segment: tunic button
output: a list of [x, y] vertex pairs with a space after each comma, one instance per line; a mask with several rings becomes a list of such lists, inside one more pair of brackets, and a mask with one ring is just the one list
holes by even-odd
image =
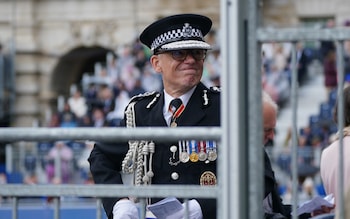
[[173, 153], [175, 153], [177, 151], [177, 147], [174, 145], [170, 147], [170, 151]]
[[171, 177], [173, 180], [177, 180], [179, 178], [179, 174], [177, 172], [173, 172], [171, 175]]

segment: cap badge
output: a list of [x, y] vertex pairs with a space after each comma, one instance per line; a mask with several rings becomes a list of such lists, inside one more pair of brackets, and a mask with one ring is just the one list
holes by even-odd
[[183, 37], [191, 37], [192, 35], [192, 27], [188, 24], [190, 23], [185, 23], [182, 31], [183, 33]]

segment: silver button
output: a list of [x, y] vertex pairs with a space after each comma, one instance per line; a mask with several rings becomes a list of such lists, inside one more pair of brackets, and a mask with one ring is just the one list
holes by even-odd
[[171, 175], [171, 177], [173, 180], [177, 180], [179, 178], [179, 174], [177, 172], [173, 172]]

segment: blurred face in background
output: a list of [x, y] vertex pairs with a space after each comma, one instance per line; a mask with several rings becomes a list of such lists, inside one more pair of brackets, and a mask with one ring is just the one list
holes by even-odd
[[268, 103], [264, 103], [263, 106], [263, 125], [264, 137], [263, 141], [264, 145], [270, 140], [273, 140], [275, 133], [275, 129], [277, 117], [277, 113], [273, 106], [272, 106]]

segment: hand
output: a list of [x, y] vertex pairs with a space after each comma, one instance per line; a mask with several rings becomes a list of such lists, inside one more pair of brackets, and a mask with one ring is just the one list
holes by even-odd
[[331, 206], [333, 207], [324, 206], [325, 205], [321, 206], [321, 208], [316, 210], [311, 213], [311, 216], [315, 216], [323, 214], [330, 213], [335, 207], [335, 205]]
[[135, 204], [131, 201], [127, 199], [122, 199], [117, 202], [116, 203], [113, 208], [113, 219], [139, 219], [139, 215], [138, 210]]

